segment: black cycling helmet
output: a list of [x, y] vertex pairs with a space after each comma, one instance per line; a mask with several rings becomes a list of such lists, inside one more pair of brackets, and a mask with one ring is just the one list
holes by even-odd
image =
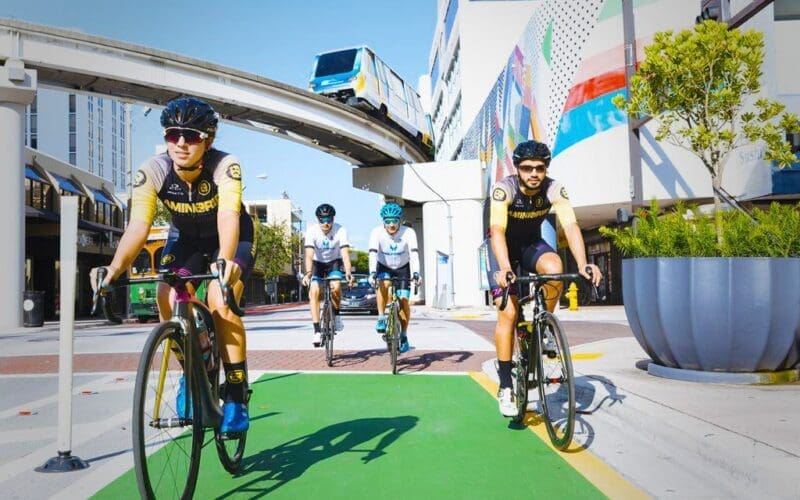
[[551, 154], [550, 150], [546, 144], [534, 140], [530, 140], [519, 143], [515, 148], [513, 152], [512, 160], [515, 167], [518, 167], [521, 162], [525, 160], [540, 160], [548, 167], [551, 159]]
[[206, 133], [210, 136], [214, 136], [216, 132], [218, 123], [218, 116], [214, 110], [209, 104], [202, 100], [194, 97], [180, 97], [169, 102], [162, 112], [160, 119], [161, 124], [163, 128], [177, 127], [195, 129]]
[[327, 217], [331, 217], [335, 216], [336, 212], [333, 206], [327, 203], [323, 203], [316, 208], [315, 212], [316, 218]]

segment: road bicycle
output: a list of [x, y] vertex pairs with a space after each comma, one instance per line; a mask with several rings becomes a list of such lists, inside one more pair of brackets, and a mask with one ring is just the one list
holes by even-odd
[[[556, 316], [547, 310], [544, 291], [547, 281], [576, 281], [584, 278], [578, 273], [563, 273], [559, 274], [536, 274], [517, 276], [512, 284], [505, 288], [499, 310], [506, 309], [511, 286], [517, 287], [518, 297], [514, 352], [512, 359], [515, 398], [518, 412], [513, 421], [523, 423], [528, 404], [529, 390], [538, 387], [540, 413], [553, 446], [561, 450], [566, 450], [572, 441], [575, 419], [575, 383], [569, 346], [562, 325]], [[533, 301], [532, 321], [525, 321], [523, 307]], [[528, 285], [528, 293], [523, 294], [524, 285]], [[513, 276], [510, 272], [506, 278], [510, 281]]]
[[[398, 283], [407, 284], [411, 279], [394, 277], [392, 278], [377, 278], [376, 285], [378, 281], [389, 281], [389, 292], [390, 302], [385, 306], [386, 324], [386, 330], [383, 337], [387, 344], [387, 349], [390, 353], [390, 361], [393, 374], [397, 374], [397, 364], [400, 340], [402, 328], [399, 315], [401, 307], [396, 288]], [[417, 286], [415, 282], [414, 287], [414, 294], [417, 294]]]
[[[110, 290], [142, 283], [163, 282], [175, 290], [175, 297], [172, 307], [172, 317], [154, 328], [145, 342], [137, 371], [134, 391], [132, 429], [135, 473], [141, 498], [181, 497], [192, 498], [195, 489], [202, 450], [210, 441], [205, 442], [206, 430], [211, 430], [220, 462], [229, 473], [234, 474], [240, 469], [248, 432], [224, 433], [220, 431], [223, 416], [222, 408], [225, 398], [225, 383], [220, 383], [221, 371], [220, 348], [210, 309], [194, 296], [193, 288], [186, 283], [218, 278], [224, 274], [225, 261], [220, 259], [217, 263], [219, 274], [180, 276], [173, 272], [162, 272], [156, 277], [118, 280], [111, 285]], [[106, 294], [96, 294], [94, 298], [110, 321], [119, 322], [119, 318], [106, 299]], [[241, 317], [244, 313], [236, 302], [231, 289], [222, 286], [226, 302], [233, 312]], [[98, 282], [103, 283], [105, 267], [98, 271]], [[245, 392], [245, 404], [249, 401], [251, 391], [248, 387]]]
[[340, 281], [341, 277], [328, 277], [324, 279], [325, 283], [323, 295], [322, 309], [320, 318], [321, 336], [321, 345], [325, 348], [327, 365], [331, 368], [333, 359], [333, 352], [334, 338], [336, 333], [335, 328], [335, 321], [333, 309], [333, 304], [331, 292], [331, 281]]

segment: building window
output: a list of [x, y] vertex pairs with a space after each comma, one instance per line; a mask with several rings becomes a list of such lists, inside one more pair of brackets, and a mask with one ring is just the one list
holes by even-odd
[[37, 102], [38, 100], [36, 96], [30, 105], [29, 126], [29, 131], [30, 135], [29, 146], [34, 149], [37, 149], [38, 145], [38, 136], [37, 115], [38, 117], [37, 108]]
[[88, 171], [93, 174], [95, 170], [94, 159], [94, 97], [90, 95], [87, 99], [87, 117], [88, 123], [87, 127], [88, 135], [87, 153], [88, 163]]
[[450, 0], [447, 9], [445, 16], [444, 22], [445, 34], [445, 47], [446, 47], [457, 15], [458, 7], [459, 0]]

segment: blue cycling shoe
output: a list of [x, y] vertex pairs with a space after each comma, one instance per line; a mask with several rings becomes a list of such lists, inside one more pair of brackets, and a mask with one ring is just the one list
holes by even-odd
[[223, 409], [223, 420], [220, 429], [220, 433], [237, 433], [247, 431], [249, 428], [249, 416], [247, 404], [230, 401], [224, 404]]
[[376, 331], [379, 333], [385, 333], [387, 324], [387, 319], [384, 317], [379, 317], [376, 323]]
[[177, 417], [183, 419], [192, 418], [193, 413], [191, 396], [188, 403], [188, 417], [186, 415], [186, 397], [185, 376], [181, 376], [179, 384], [178, 392], [176, 398], [176, 411]]
[[401, 336], [400, 339], [399, 349], [398, 349], [400, 353], [404, 353], [408, 351], [410, 348], [409, 342], [408, 341], [407, 336]]

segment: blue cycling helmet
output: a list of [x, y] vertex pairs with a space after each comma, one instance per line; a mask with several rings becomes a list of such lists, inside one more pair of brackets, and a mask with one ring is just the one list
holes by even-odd
[[382, 219], [393, 218], [399, 218], [403, 215], [403, 210], [401, 206], [396, 203], [391, 202], [385, 204], [380, 211], [380, 215]]

